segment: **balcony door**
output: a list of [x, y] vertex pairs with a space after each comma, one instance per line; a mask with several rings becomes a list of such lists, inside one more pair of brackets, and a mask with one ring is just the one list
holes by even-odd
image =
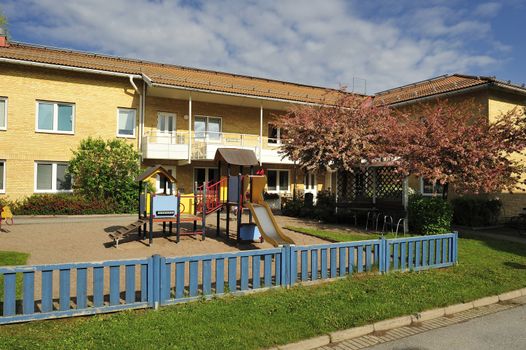
[[195, 139], [198, 141], [220, 143], [221, 139], [222, 121], [220, 117], [196, 116], [194, 120], [194, 125]]
[[158, 112], [157, 117], [157, 130], [159, 134], [166, 135], [170, 135], [174, 133], [175, 132], [176, 122], [176, 118], [175, 114], [171, 113], [163, 112]]
[[304, 175], [304, 193], [310, 193], [312, 194], [314, 199], [316, 198], [317, 192], [317, 179], [316, 174], [312, 173], [309, 172]]

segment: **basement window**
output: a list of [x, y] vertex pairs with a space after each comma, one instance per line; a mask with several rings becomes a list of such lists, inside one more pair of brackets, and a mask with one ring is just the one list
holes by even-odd
[[37, 101], [36, 116], [37, 114], [36, 127], [36, 132], [42, 132], [55, 133], [74, 134], [74, 105], [69, 103], [41, 101]]

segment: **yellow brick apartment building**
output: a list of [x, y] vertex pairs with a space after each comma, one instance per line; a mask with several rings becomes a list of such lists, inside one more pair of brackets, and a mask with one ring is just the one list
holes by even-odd
[[218, 165], [212, 160], [218, 147], [233, 147], [253, 150], [269, 178], [267, 191], [289, 196], [294, 189], [315, 193], [322, 189], [331, 187], [332, 176], [325, 177], [325, 173], [305, 174], [295, 168], [291, 160], [282, 157], [278, 152], [280, 144], [280, 130], [273, 126], [272, 119], [287, 111], [294, 104], [323, 104], [331, 93], [329, 89], [244, 76], [92, 54], [12, 42], [0, 48], [0, 195], [15, 199], [36, 193], [71, 192], [71, 182], [65, 173], [68, 161], [81, 140], [87, 137], [122, 138], [135, 145], [140, 153], [143, 166], [162, 164], [177, 177], [179, 190], [191, 193], [194, 183], [215, 179]]
[[[121, 138], [134, 145], [140, 153], [143, 166], [161, 164], [170, 170], [178, 180], [178, 188], [184, 193], [191, 192], [194, 184], [214, 179], [217, 175], [217, 164], [212, 160], [218, 147], [232, 147], [253, 150], [268, 177], [268, 192], [290, 197], [294, 189], [315, 194], [324, 189], [330, 189], [338, 195], [338, 174], [328, 171], [305, 173], [279, 154], [281, 131], [273, 126], [273, 119], [284, 113], [295, 104], [327, 104], [337, 91], [326, 88], [178, 66], [5, 41], [0, 47], [0, 197], [16, 199], [36, 193], [71, 192], [71, 181], [65, 173], [69, 159], [81, 140], [87, 137]], [[381, 92], [374, 96], [375, 102], [401, 108], [438, 98], [457, 99], [474, 98], [485, 107], [489, 120], [516, 106], [526, 107], [526, 88], [492, 78], [458, 75], [443, 76]], [[505, 215], [514, 215], [526, 207], [526, 195], [519, 190], [516, 194], [499, 194], [504, 203]], [[410, 178], [409, 186], [427, 196], [436, 192], [425, 179]]]

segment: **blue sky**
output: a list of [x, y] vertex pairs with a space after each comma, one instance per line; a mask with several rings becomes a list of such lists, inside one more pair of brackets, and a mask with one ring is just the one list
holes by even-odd
[[366, 84], [367, 94], [448, 73], [461, 73], [477, 75], [491, 75], [517, 83], [526, 83], [526, 42], [523, 37], [526, 27], [526, 0], [483, 1], [437, 0], [420, 1], [398, 0], [347, 1], [341, 0], [276, 0], [254, 1], [218, 0], [214, 1], [108, 0], [4, 0], [0, 5], [8, 18], [10, 34], [13, 40], [157, 61], [195, 67], [331, 87], [348, 86], [362, 92]]

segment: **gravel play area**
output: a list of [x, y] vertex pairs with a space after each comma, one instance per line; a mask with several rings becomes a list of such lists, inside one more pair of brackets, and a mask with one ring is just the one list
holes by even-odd
[[[165, 256], [181, 256], [254, 249], [263, 249], [272, 247], [269, 243], [237, 244], [233, 241], [227, 242], [223, 237], [215, 238], [215, 229], [211, 224], [206, 240], [202, 241], [192, 236], [182, 237], [180, 243], [175, 243], [175, 237], [162, 237], [161, 226], [157, 225], [156, 237], [151, 247], [141, 241], [132, 241], [120, 244], [118, 248], [113, 247], [112, 241], [107, 234], [134, 221], [136, 216], [120, 216], [103, 216], [56, 218], [15, 218], [15, 225], [9, 226], [3, 225], [0, 234], [0, 250], [9, 251], [25, 252], [30, 254], [28, 264], [45, 264], [118, 259], [138, 258], [159, 254]], [[290, 231], [284, 230], [294, 241], [298, 245], [304, 245], [326, 243], [324, 240]], [[282, 216], [275, 216], [282, 227], [288, 225], [290, 219]], [[231, 235], [234, 236], [235, 221], [231, 221]], [[301, 221], [295, 221], [294, 226], [300, 226]], [[221, 223], [224, 232], [225, 223], [224, 218]], [[304, 226], [311, 226], [312, 222], [306, 222]]]

